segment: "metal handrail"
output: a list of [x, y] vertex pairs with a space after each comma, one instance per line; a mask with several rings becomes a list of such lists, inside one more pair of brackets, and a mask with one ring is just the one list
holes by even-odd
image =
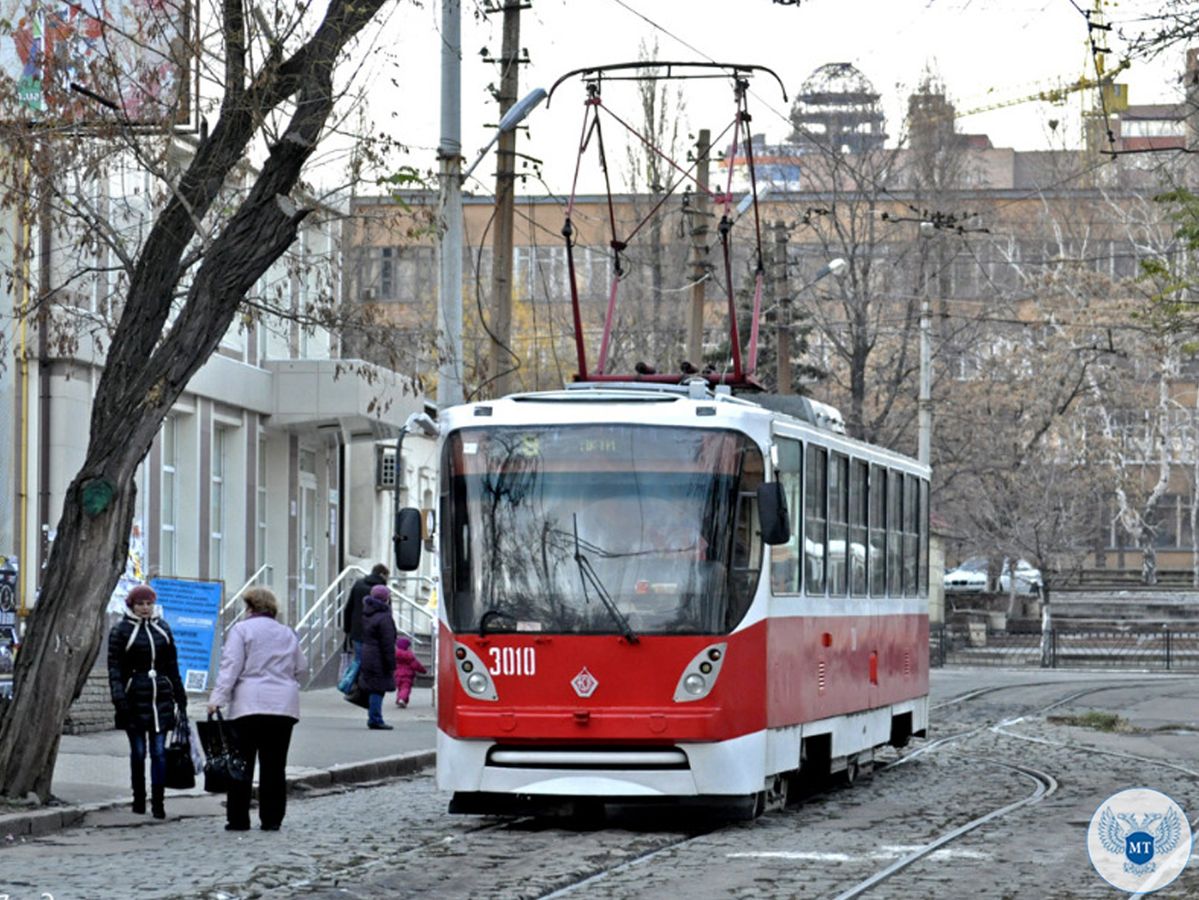
[[[222, 623], [226, 623], [226, 617], [229, 611], [251, 586], [255, 584], [263, 573], [268, 571], [273, 572], [273, 566], [269, 564], [263, 564], [250, 577], [230, 598], [221, 609], [219, 618]], [[244, 614], [244, 608], [239, 610], [232, 620], [222, 626], [225, 632], [240, 620]], [[267, 579], [269, 583], [273, 579]]]
[[317, 599], [295, 626], [302, 650], [308, 663], [308, 685], [319, 675], [330, 658], [339, 652], [345, 639], [340, 624], [342, 605], [339, 601], [349, 579], [350, 583], [366, 575], [366, 571], [354, 563], [344, 568]]
[[[341, 627], [345, 593], [358, 579], [367, 575], [368, 571], [354, 563], [346, 566], [320, 595], [295, 626], [302, 650], [308, 663], [308, 684], [312, 683], [321, 673], [330, 659], [342, 650], [345, 638]], [[397, 630], [410, 637], [425, 636], [425, 625], [433, 647], [433, 671], [436, 662], [437, 612], [398, 589], [397, 583], [415, 581], [436, 588], [438, 579], [425, 576], [404, 576], [388, 585], [393, 600], [392, 611]]]

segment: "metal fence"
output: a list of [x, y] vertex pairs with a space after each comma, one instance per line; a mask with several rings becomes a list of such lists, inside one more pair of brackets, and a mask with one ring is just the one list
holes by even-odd
[[1055, 668], [1103, 668], [1172, 671], [1199, 671], [1199, 631], [1185, 631], [1160, 628], [1139, 630], [1051, 629], [1046, 635], [1039, 632], [1015, 633], [987, 628], [981, 624], [964, 626], [933, 626], [930, 630], [930, 666], [937, 667], [957, 665], [976, 666], [1021, 666]]

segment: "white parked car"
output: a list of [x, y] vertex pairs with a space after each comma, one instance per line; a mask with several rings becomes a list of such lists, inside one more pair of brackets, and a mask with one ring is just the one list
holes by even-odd
[[[954, 569], [947, 570], [944, 576], [944, 590], [954, 592], [981, 592], [986, 590], [988, 562], [987, 557], [972, 557], [967, 559]], [[1023, 559], [1016, 561], [1014, 573], [1009, 571], [1009, 560], [1005, 559], [999, 579], [998, 591], [1005, 593], [1009, 591], [1013, 574], [1015, 579], [1015, 589], [1017, 593], [1039, 593], [1042, 582], [1040, 571]]]

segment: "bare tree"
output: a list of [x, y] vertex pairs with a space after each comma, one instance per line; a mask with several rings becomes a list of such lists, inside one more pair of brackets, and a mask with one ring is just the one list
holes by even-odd
[[[112, 114], [108, 153], [119, 145], [167, 189], [147, 228], [113, 239], [110, 231], [98, 231], [125, 280], [94, 401], [85, 461], [70, 484], [34, 612], [14, 672], [14, 696], [0, 725], [0, 795], [48, 797], [61, 729], [69, 704], [79, 693], [100, 647], [104, 608], [126, 559], [135, 498], [134, 475], [169, 409], [244, 308], [246, 295], [293, 242], [312, 209], [297, 204], [302, 173], [329, 127], [340, 92], [335, 86], [335, 70], [347, 47], [382, 8], [383, 0], [331, 0], [319, 22], [304, 19], [304, 10], [281, 5], [250, 22], [242, 5], [227, 2], [214, 11], [221, 50], [216, 60], [191, 46], [194, 57], [218, 75], [221, 91], [214, 122], [183, 155], [173, 142], [150, 143], [129, 124], [128, 107]], [[25, 130], [13, 128], [5, 135], [17, 159], [33, 159], [46, 184], [63, 166], [39, 134], [39, 153], [34, 155]], [[256, 171], [243, 165], [258, 140], [267, 143], [265, 159]], [[73, 144], [76, 151], [91, 144], [85, 138]], [[240, 183], [244, 189], [231, 195], [226, 189]], [[99, 216], [83, 217], [96, 226]]]

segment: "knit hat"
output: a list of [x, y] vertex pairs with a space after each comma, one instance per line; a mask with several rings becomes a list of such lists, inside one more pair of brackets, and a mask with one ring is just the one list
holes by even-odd
[[131, 610], [136, 602], [141, 601], [148, 600], [152, 602], [156, 602], [156, 593], [153, 588], [146, 584], [138, 584], [129, 591], [125, 599], [126, 604]]
[[370, 595], [372, 598], [386, 602], [390, 602], [390, 589], [385, 585], [376, 585], [371, 588]]
[[398, 637], [396, 643], [397, 649], [403, 650], [407, 650], [412, 645], [409, 639], [405, 637]]

